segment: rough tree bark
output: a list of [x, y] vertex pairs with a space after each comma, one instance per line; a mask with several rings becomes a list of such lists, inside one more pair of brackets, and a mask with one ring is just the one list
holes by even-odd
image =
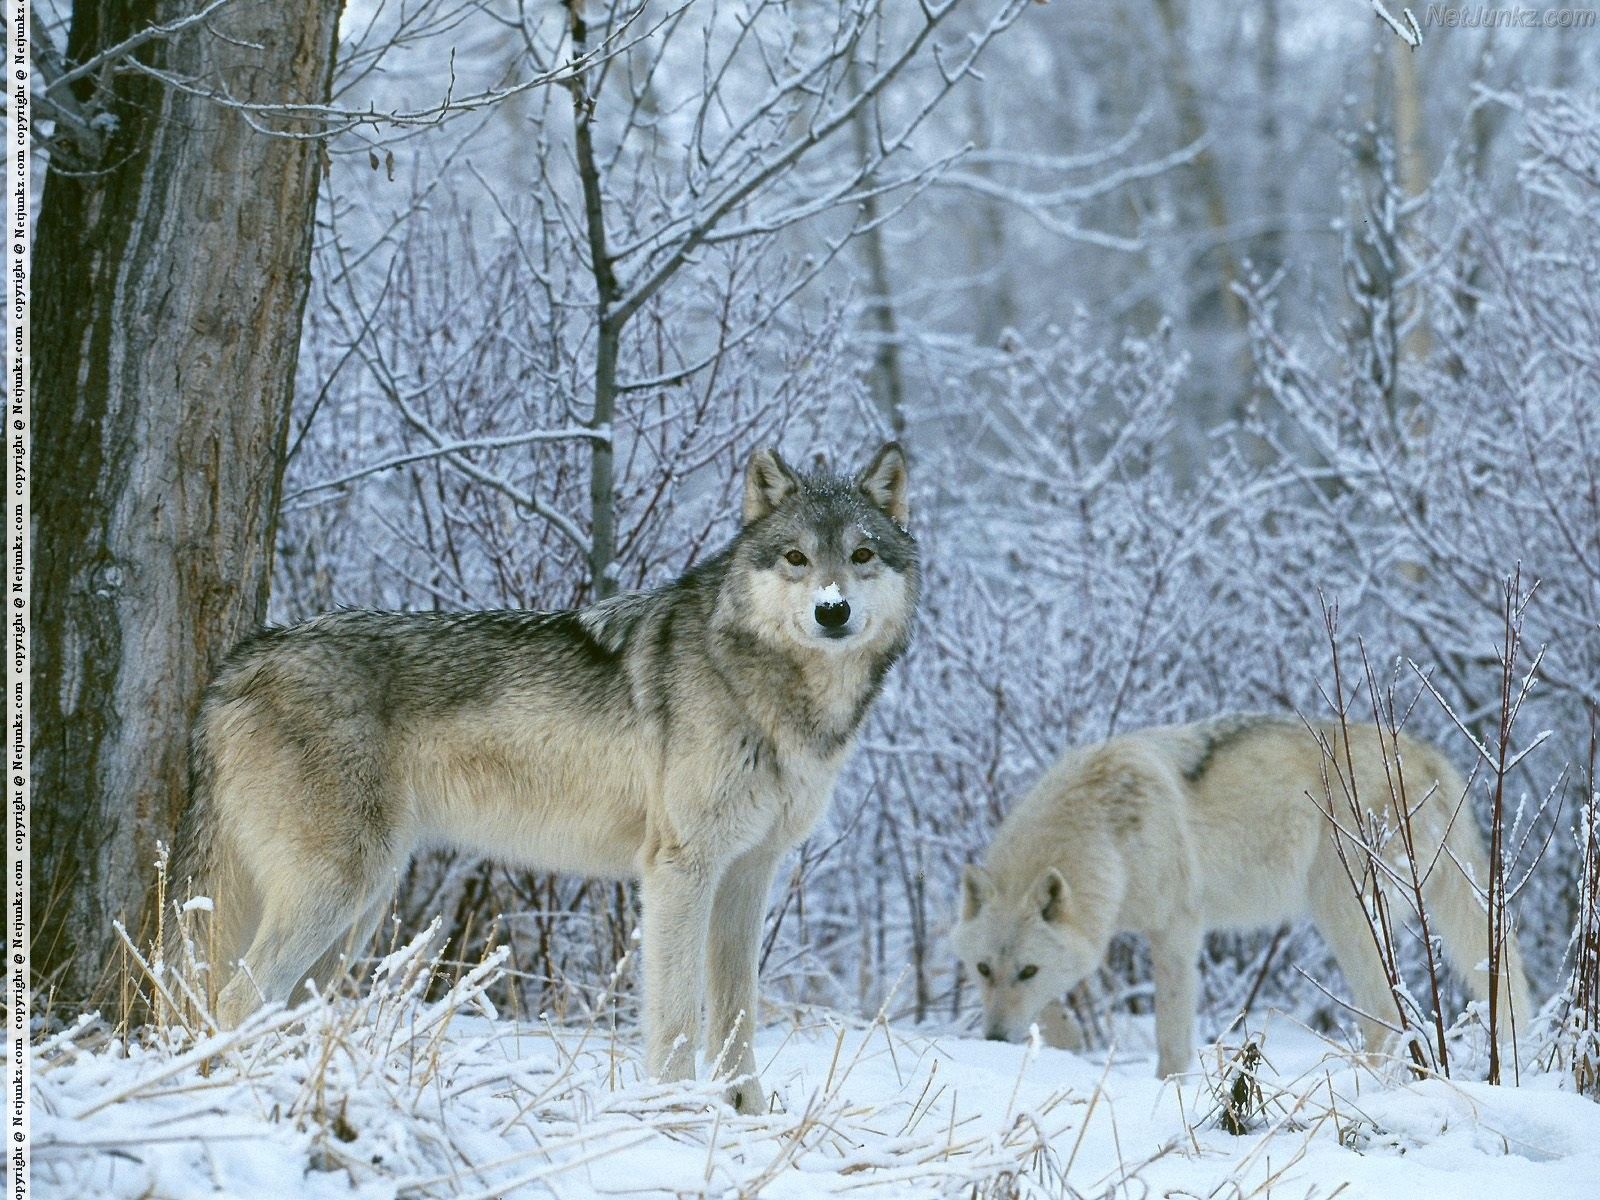
[[[157, 839], [169, 837], [185, 793], [187, 727], [219, 656], [264, 616], [290, 401], [308, 280], [320, 143], [265, 134], [226, 106], [122, 66], [77, 81], [72, 101], [82, 112], [102, 114], [99, 137], [56, 143], [43, 195], [34, 260], [37, 321], [50, 335], [36, 340], [36, 602], [46, 617], [36, 630], [33, 693], [35, 795], [34, 964], [61, 999], [88, 1000], [113, 953], [112, 918], [143, 922]], [[238, 0], [177, 35], [144, 43], [131, 56], [244, 102], [327, 101], [341, 0]], [[65, 58], [69, 68], [149, 27], [193, 14], [201, 0], [76, 0]]]

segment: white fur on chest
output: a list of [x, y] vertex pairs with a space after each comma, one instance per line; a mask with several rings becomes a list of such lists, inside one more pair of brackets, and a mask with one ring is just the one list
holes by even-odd
[[775, 788], [777, 807], [775, 832], [789, 847], [797, 844], [810, 834], [824, 814], [832, 797], [844, 756], [842, 752], [827, 758], [809, 755], [797, 758], [785, 764], [785, 772]]

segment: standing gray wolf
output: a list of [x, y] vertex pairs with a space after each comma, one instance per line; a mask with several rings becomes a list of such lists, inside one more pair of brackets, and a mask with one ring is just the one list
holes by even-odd
[[[1337, 836], [1359, 880], [1365, 859], [1355, 834], [1346, 789], [1352, 783], [1359, 806], [1395, 824], [1389, 774], [1399, 761], [1420, 865], [1430, 865], [1423, 893], [1430, 926], [1477, 998], [1487, 995], [1487, 919], [1463, 868], [1487, 882], [1486, 856], [1469, 810], [1456, 811], [1466, 786], [1437, 749], [1403, 735], [1386, 756], [1375, 726], [1351, 726], [1348, 749], [1336, 724], [1311, 732], [1299, 722], [1255, 716], [1229, 716], [1195, 724], [1147, 729], [1066, 753], [1006, 817], [981, 867], [966, 868], [952, 945], [981, 983], [987, 1037], [1017, 1041], [1041, 1013], [1047, 1023], [1067, 1021], [1053, 1002], [1096, 969], [1116, 932], [1140, 932], [1148, 937], [1153, 967], [1159, 1074], [1178, 1073], [1191, 1063], [1198, 953], [1206, 930], [1259, 928], [1309, 916], [1331, 949], [1353, 993], [1369, 1052], [1376, 1052], [1395, 1014], [1387, 978], [1362, 908], [1336, 849]], [[1506, 1000], [1524, 1026], [1532, 1016], [1519, 954], [1512, 939], [1503, 964], [1501, 1029], [1511, 1030]], [[1394, 837], [1384, 857], [1398, 861], [1401, 838]]]
[[347, 938], [367, 941], [406, 862], [421, 848], [450, 845], [537, 869], [641, 880], [648, 1071], [664, 1080], [694, 1077], [703, 999], [709, 1001], [709, 1052], [728, 1050], [732, 1102], [747, 1111], [762, 1101], [753, 1052], [758, 943], [775, 866], [818, 822], [866, 712], [908, 638], [919, 587], [917, 547], [908, 530], [907, 463], [892, 442], [856, 478], [797, 474], [771, 449], [748, 460], [740, 530], [728, 546], [668, 586], [565, 612], [390, 613], [348, 610], [256, 634], [233, 651], [206, 694], [192, 736], [193, 796], [179, 836], [174, 878], [213, 899], [212, 962], [241, 963], [216, 1002], [219, 1022], [233, 1026], [264, 1000], [284, 1001], [308, 974], [329, 975]]

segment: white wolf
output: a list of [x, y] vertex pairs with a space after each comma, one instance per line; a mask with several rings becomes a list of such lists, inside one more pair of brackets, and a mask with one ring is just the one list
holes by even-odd
[[444, 844], [543, 869], [641, 880], [648, 1070], [661, 1079], [693, 1077], [704, 1005], [710, 1012], [709, 1048], [738, 1080], [731, 1097], [742, 1111], [761, 1107], [753, 1051], [758, 943], [774, 868], [819, 820], [864, 716], [908, 638], [918, 592], [917, 546], [908, 531], [907, 467], [899, 447], [888, 443], [857, 477], [797, 474], [770, 449], [753, 454], [746, 473], [741, 529], [728, 546], [667, 586], [569, 612], [392, 613], [342, 612], [253, 636], [233, 652], [208, 690], [192, 736], [193, 796], [180, 831], [176, 879], [213, 895], [212, 963], [243, 963], [216, 1001], [220, 1021], [235, 1024], [264, 998], [284, 1001], [309, 973], [326, 979], [348, 939], [364, 943], [387, 903], [398, 873], [417, 849]]
[[[1178, 1073], [1191, 1063], [1198, 951], [1207, 930], [1260, 928], [1309, 915], [1332, 951], [1350, 987], [1370, 1052], [1376, 1051], [1397, 1014], [1378, 950], [1335, 845], [1337, 836], [1360, 879], [1362, 851], [1329, 820], [1328, 799], [1341, 829], [1353, 832], [1346, 787], [1351, 778], [1361, 808], [1396, 822], [1389, 774], [1398, 759], [1372, 726], [1350, 726], [1348, 751], [1336, 724], [1312, 733], [1296, 721], [1235, 715], [1195, 724], [1147, 729], [1066, 753], [1006, 817], [981, 867], [966, 868], [953, 947], [981, 983], [986, 1036], [1017, 1041], [1036, 1018], [1070, 1038], [1075, 1028], [1053, 1002], [1097, 968], [1114, 934], [1135, 931], [1148, 937], [1153, 967], [1159, 1074]], [[1481, 884], [1487, 881], [1485, 854], [1470, 811], [1463, 805], [1464, 783], [1436, 748], [1401, 735], [1398, 756], [1407, 806], [1412, 809], [1418, 862], [1432, 865], [1423, 890], [1428, 921], [1477, 998], [1487, 995], [1487, 918], [1463, 867]], [[1515, 939], [1508, 939], [1501, 985], [1501, 1028], [1510, 1030], [1508, 1006], [1524, 1026], [1532, 1015]], [[1398, 858], [1400, 838], [1395, 837], [1386, 857]], [[1325, 767], [1324, 739], [1337, 760]]]

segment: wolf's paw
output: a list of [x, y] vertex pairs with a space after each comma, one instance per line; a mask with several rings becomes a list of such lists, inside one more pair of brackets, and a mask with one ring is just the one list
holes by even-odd
[[765, 1095], [758, 1077], [748, 1076], [729, 1086], [725, 1094], [726, 1100], [735, 1111], [743, 1115], [765, 1114], [769, 1110]]
[[1184, 1076], [1190, 1069], [1190, 1056], [1162, 1055], [1158, 1058], [1156, 1077], [1160, 1079], [1167, 1080]]
[[242, 970], [237, 972], [219, 996], [216, 1007], [216, 1017], [219, 1030], [234, 1030], [260, 1006], [262, 999], [253, 980]]

